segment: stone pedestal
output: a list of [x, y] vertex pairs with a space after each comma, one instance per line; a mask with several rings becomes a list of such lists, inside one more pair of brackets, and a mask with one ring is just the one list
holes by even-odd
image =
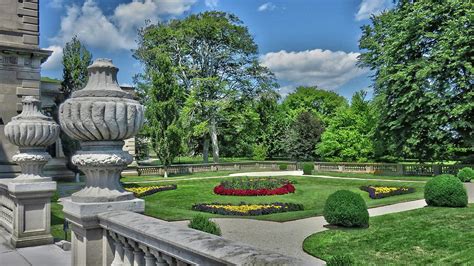
[[11, 243], [14, 247], [23, 247], [49, 244], [53, 243], [53, 238], [50, 232], [51, 210], [51, 205], [50, 201], [51, 197], [56, 190], [56, 182], [41, 182], [16, 181], [7, 183], [10, 196], [15, 204], [16, 208], [14, 214], [14, 222]]
[[[108, 246], [107, 236], [99, 225], [97, 214], [117, 210], [124, 210], [142, 213], [144, 212], [145, 203], [144, 200], [136, 199], [112, 202], [94, 203], [81, 203], [75, 202], [70, 199], [63, 201], [65, 218], [70, 222], [72, 234], [71, 240], [72, 244], [72, 265], [89, 266], [93, 266], [110, 265], [110, 258], [112, 258], [112, 247]], [[109, 254], [109, 256], [104, 256], [104, 254]]]
[[92, 65], [88, 67], [89, 77], [87, 85], [81, 90], [74, 92], [71, 98], [65, 101], [60, 107], [59, 117], [62, 129], [68, 136], [81, 142], [81, 149], [72, 157], [72, 161], [86, 176], [86, 187], [73, 194], [70, 200], [64, 202], [64, 211], [66, 219], [71, 222], [72, 238], [72, 265], [90, 266], [99, 265], [110, 265], [112, 248], [107, 240], [108, 236], [104, 235], [104, 231], [99, 225], [98, 214], [111, 211], [124, 210], [135, 212], [144, 212], [144, 201], [134, 197], [133, 193], [124, 190], [120, 182], [121, 172], [131, 163], [133, 158], [128, 152], [123, 150], [124, 139], [128, 139], [136, 135], [143, 125], [143, 106], [129, 94], [121, 90], [117, 82], [117, 74], [118, 70], [109, 59], [97, 59]]

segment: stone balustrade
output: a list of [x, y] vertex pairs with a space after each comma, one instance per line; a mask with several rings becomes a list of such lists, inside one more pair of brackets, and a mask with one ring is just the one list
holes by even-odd
[[8, 233], [12, 233], [13, 231], [14, 217], [14, 211], [15, 205], [13, 199], [10, 195], [8, 189], [8, 184], [9, 180], [1, 180], [0, 178], [0, 226], [4, 228]]
[[304, 265], [305, 263], [297, 259], [268, 251], [257, 249], [250, 246], [192, 229], [179, 227], [170, 223], [140, 214], [126, 211], [115, 211], [98, 214], [99, 225], [104, 229], [104, 236], [107, 240], [103, 263], [107, 265], [139, 266], [144, 265], [248, 265]]

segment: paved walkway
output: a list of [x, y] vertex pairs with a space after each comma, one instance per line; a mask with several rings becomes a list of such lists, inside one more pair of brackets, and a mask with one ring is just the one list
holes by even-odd
[[34, 247], [30, 247], [14, 249], [9, 244], [7, 240], [7, 232], [0, 228], [0, 266], [31, 266], [29, 265], [37, 266], [67, 266], [71, 265], [71, 255], [70, 251], [65, 251], [53, 244]]

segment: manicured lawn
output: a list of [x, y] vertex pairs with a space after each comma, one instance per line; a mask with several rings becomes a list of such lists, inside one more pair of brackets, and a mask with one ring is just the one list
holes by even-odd
[[474, 238], [474, 205], [471, 204], [468, 208], [444, 208], [428, 207], [421, 209], [371, 218], [369, 229], [334, 229], [315, 234], [307, 238], [304, 242], [304, 250], [309, 253], [324, 260], [336, 255], [347, 255], [352, 257], [356, 265], [462, 265], [470, 265], [474, 260], [474, 246], [472, 242]]
[[[340, 180], [326, 179], [314, 177], [300, 176], [302, 177], [285, 177], [297, 181], [296, 188], [296, 192], [293, 194], [274, 196], [260, 196], [256, 197], [240, 196], [224, 196], [213, 194], [213, 188], [219, 183], [220, 179], [195, 180], [187, 181], [177, 179], [174, 183], [178, 184], [178, 190], [165, 191], [144, 197], [146, 204], [145, 214], [167, 220], [177, 220], [190, 219], [199, 212], [191, 210], [192, 205], [196, 203], [210, 203], [214, 202], [223, 203], [239, 203], [243, 201], [247, 203], [268, 203], [277, 202], [300, 203], [304, 205], [305, 209], [304, 211], [282, 213], [251, 217], [257, 219], [279, 221], [285, 221], [304, 218], [321, 215], [326, 198], [332, 193], [341, 189], [347, 189], [355, 192], [361, 194], [366, 201], [369, 207], [391, 204], [399, 202], [419, 199], [423, 198], [423, 183], [383, 182], [376, 181], [352, 180]], [[368, 193], [358, 189], [361, 185], [375, 185], [400, 186], [410, 186], [418, 189], [415, 193], [374, 200], [369, 198]], [[203, 214], [210, 217], [236, 217], [234, 216], [223, 216], [204, 213]], [[152, 183], [156, 185], [160, 183]]]
[[396, 180], [423, 181], [427, 181], [431, 179], [433, 177], [419, 176], [398, 176], [392, 175], [394, 176], [386, 175], [379, 175], [363, 173], [347, 173], [327, 172], [314, 172], [313, 175], [335, 176], [341, 177], [360, 178], [364, 178], [383, 179]]

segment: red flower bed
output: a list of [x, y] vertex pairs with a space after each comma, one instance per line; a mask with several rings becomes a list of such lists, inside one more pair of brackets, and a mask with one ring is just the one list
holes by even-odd
[[282, 186], [278, 188], [272, 189], [238, 189], [226, 188], [221, 184], [215, 187], [214, 189], [214, 193], [216, 194], [223, 195], [246, 196], [254, 196], [277, 195], [281, 195], [295, 192], [295, 188], [292, 184], [288, 183], [287, 183]]

